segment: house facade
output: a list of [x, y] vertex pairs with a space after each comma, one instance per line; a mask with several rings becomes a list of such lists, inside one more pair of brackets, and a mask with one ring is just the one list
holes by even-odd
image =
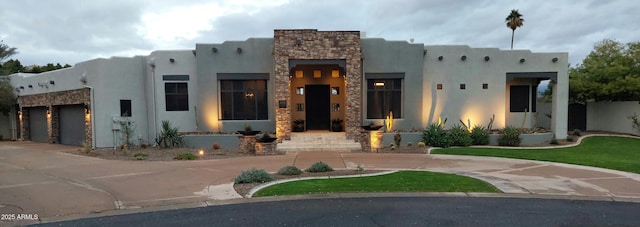
[[552, 105], [551, 128], [557, 138], [566, 138], [568, 94], [568, 53], [533, 53], [527, 50], [500, 50], [496, 48], [471, 48], [467, 46], [428, 45], [364, 37], [357, 31], [321, 31], [307, 29], [303, 30], [274, 30], [274, 38], [251, 38], [244, 41], [230, 41], [214, 44], [197, 44], [193, 50], [154, 51], [147, 56], [88, 60], [69, 68], [37, 74], [18, 73], [10, 77], [19, 97], [14, 136], [28, 140], [77, 145], [88, 143], [96, 147], [111, 147], [120, 144], [123, 118], [133, 130], [131, 138], [140, 143], [152, 143], [161, 130], [162, 121], [168, 121], [184, 133], [233, 133], [249, 125], [255, 130], [275, 132], [279, 139], [290, 139], [294, 121], [303, 120], [306, 130], [330, 130], [332, 120], [341, 119], [346, 138], [357, 140], [362, 125], [373, 123], [381, 125], [388, 116], [393, 115], [394, 130], [410, 130], [423, 128], [439, 119], [449, 119], [450, 125], [460, 121], [473, 125], [488, 125], [493, 116], [493, 129], [510, 125], [529, 128], [537, 127], [536, 90], [540, 81], [550, 79], [555, 82]]

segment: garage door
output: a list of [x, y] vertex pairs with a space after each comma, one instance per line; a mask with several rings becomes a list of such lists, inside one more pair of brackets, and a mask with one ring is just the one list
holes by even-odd
[[58, 107], [59, 113], [59, 136], [61, 144], [72, 145], [76, 145], [81, 146], [85, 139], [85, 111], [83, 105], [67, 105]]
[[34, 107], [32, 108], [28, 108], [29, 116], [29, 124], [30, 140], [36, 142], [48, 142], [47, 122], [46, 113], [46, 107]]

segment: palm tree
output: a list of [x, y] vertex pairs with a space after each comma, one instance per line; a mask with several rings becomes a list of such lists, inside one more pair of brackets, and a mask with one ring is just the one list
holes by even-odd
[[3, 60], [9, 57], [18, 53], [14, 47], [9, 47], [9, 46], [5, 44], [0, 40], [0, 63], [2, 63], [2, 59]]
[[506, 22], [506, 26], [510, 28], [512, 30], [511, 45], [511, 49], [513, 49], [514, 33], [517, 28], [522, 26], [524, 21], [521, 14], [515, 9], [514, 8], [505, 20]]

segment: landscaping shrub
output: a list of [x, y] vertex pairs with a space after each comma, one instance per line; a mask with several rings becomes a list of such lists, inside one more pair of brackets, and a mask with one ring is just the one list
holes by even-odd
[[472, 139], [466, 128], [461, 125], [457, 124], [456, 123], [450, 130], [448, 134], [449, 139], [451, 143], [451, 145], [456, 146], [465, 146], [463, 147], [469, 146], [473, 143]]
[[580, 129], [574, 129], [573, 134], [575, 136], [581, 136], [582, 132]]
[[333, 171], [332, 167], [331, 167], [327, 164], [320, 161], [315, 163], [310, 167], [307, 169], [305, 170], [308, 172], [324, 172]]
[[420, 147], [425, 147], [426, 146], [424, 142], [420, 141], [422, 142], [418, 142], [417, 146]]
[[400, 146], [401, 144], [401, 134], [399, 132], [396, 132], [395, 136], [394, 134], [394, 141], [396, 146]]
[[273, 180], [273, 176], [262, 169], [258, 170], [259, 169], [252, 168], [252, 169], [240, 172], [242, 173], [234, 179], [234, 183], [238, 184], [245, 183], [261, 183], [268, 182]]
[[521, 142], [520, 135], [520, 131], [516, 128], [510, 126], [506, 126], [508, 127], [504, 128], [503, 132], [498, 139], [498, 142], [500, 146], [519, 146]]
[[471, 137], [473, 146], [474, 145], [485, 145], [489, 144], [489, 131], [483, 126], [474, 126], [471, 132]]
[[423, 140], [425, 144], [436, 147], [448, 147], [451, 145], [451, 141], [449, 139], [447, 131], [445, 131], [442, 125], [443, 124], [431, 124], [423, 133]]
[[282, 167], [277, 173], [281, 175], [299, 175], [303, 172], [300, 169], [294, 166], [284, 166], [286, 167]]
[[412, 142], [408, 142], [407, 145], [408, 147], [412, 147], [413, 146]]
[[575, 139], [571, 136], [567, 136], [566, 141], [569, 142], [573, 142], [574, 140]]
[[135, 160], [143, 160], [147, 158], [148, 156], [147, 154], [139, 153], [138, 153], [133, 156], [137, 159]]
[[199, 158], [195, 155], [191, 153], [183, 153], [181, 154], [180, 154], [174, 157], [174, 159], [179, 160], [194, 160]]
[[169, 121], [162, 121], [161, 133], [160, 134], [156, 139], [156, 143], [161, 147], [165, 148], [172, 147], [182, 147], [184, 144], [184, 137], [180, 136], [178, 132], [178, 128], [176, 127], [172, 127]]

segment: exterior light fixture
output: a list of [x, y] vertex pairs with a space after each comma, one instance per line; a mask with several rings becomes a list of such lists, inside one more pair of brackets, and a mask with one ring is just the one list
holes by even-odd
[[295, 71], [295, 77], [298, 78], [303, 78], [303, 77], [304, 74], [302, 70], [299, 70]]
[[212, 47], [211, 49], [213, 53], [217, 53], [218, 51], [219, 50], [215, 47]]
[[379, 87], [384, 87], [385, 85], [385, 83], [383, 82], [376, 82], [375, 81], [374, 86]]
[[438, 59], [440, 61], [444, 60], [443, 59], [443, 56], [439, 56]]
[[338, 46], [340, 42], [338, 39], [334, 39], [333, 41], [333, 45], [336, 46]]
[[200, 149], [198, 153], [201, 157], [202, 156], [204, 155], [204, 150]]
[[321, 71], [319, 70], [314, 70], [314, 74], [313, 77], [316, 78], [321, 78]]
[[254, 96], [254, 91], [253, 93], [252, 89], [247, 89], [245, 92], [245, 96], [246, 98], [250, 98]]
[[175, 59], [174, 58], [170, 58], [169, 61], [170, 63], [174, 63], [175, 61]]
[[90, 114], [91, 110], [90, 109], [90, 105], [86, 104], [84, 104], [85, 110], [85, 114]]
[[338, 78], [339, 76], [339, 70], [333, 70], [330, 72], [332, 72], [331, 74], [332, 78]]
[[295, 45], [297, 46], [301, 46], [302, 42], [302, 40], [298, 39], [295, 40]]
[[525, 61], [525, 59], [523, 58], [519, 60], [520, 63], [524, 63]]
[[51, 111], [50, 107], [47, 107], [46, 111], [47, 117], [51, 117]]
[[242, 53], [242, 48], [238, 47], [237, 49], [237, 53]]
[[489, 56], [485, 56], [484, 59], [485, 61], [489, 61], [490, 59], [490, 57]]
[[558, 60], [558, 58], [553, 58], [552, 61], [554, 63], [556, 63]]
[[462, 55], [461, 58], [462, 61], [465, 61], [467, 59], [466, 55]]

